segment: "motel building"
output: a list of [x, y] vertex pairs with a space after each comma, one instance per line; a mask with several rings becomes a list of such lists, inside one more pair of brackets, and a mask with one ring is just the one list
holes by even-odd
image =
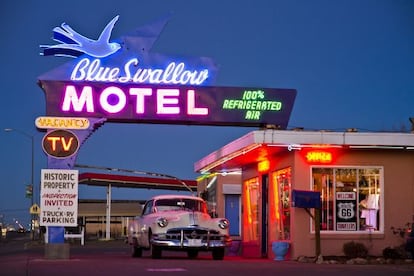
[[[343, 132], [264, 129], [251, 132], [233, 141], [195, 163], [195, 170], [203, 175], [198, 180], [199, 193], [209, 202], [210, 209], [229, 218], [231, 226], [230, 233], [235, 240], [240, 240], [239, 254], [244, 257], [259, 258], [275, 258], [272, 247], [275, 242], [288, 242], [289, 249], [285, 259], [295, 259], [301, 256], [332, 255], [343, 256], [343, 244], [351, 241], [363, 243], [367, 247], [369, 255], [381, 256], [384, 248], [401, 245], [403, 241], [399, 235], [394, 234], [391, 228], [401, 228], [414, 222], [414, 133], [387, 133], [383, 132], [369, 133], [358, 132], [353, 129]], [[307, 194], [320, 196], [320, 209], [295, 207], [296, 194]], [[320, 229], [315, 228], [314, 215], [317, 209], [320, 213]]]
[[[203, 175], [195, 186], [200, 195], [208, 201], [211, 215], [226, 216], [230, 221], [230, 233], [236, 244], [240, 245], [238, 253], [244, 257], [263, 258], [274, 258], [273, 245], [284, 242], [289, 245], [288, 258], [292, 259], [303, 256], [323, 255], [342, 255], [343, 244], [350, 241], [362, 242], [367, 246], [370, 255], [381, 255], [384, 247], [401, 245], [400, 237], [392, 233], [391, 227], [399, 228], [414, 221], [414, 133], [375, 133], [286, 130], [297, 92], [295, 89], [213, 86], [218, 71], [213, 60], [205, 57], [196, 57], [186, 60], [141, 51], [150, 48], [169, 19], [163, 19], [137, 29], [132, 33], [123, 36], [108, 50], [108, 40], [99, 42], [103, 47], [75, 50], [55, 45], [42, 47], [44, 56], [72, 56], [73, 60], [39, 76], [38, 83], [46, 96], [46, 115], [36, 119], [36, 127], [48, 131], [42, 141], [43, 148], [48, 157], [48, 168], [41, 176], [59, 174], [78, 175], [78, 170], [73, 170], [79, 148], [94, 131], [105, 123], [138, 123], [259, 127], [271, 125], [277, 127], [253, 131], [226, 145], [195, 163], [195, 171]], [[113, 232], [122, 234], [128, 218], [138, 213], [138, 202], [111, 204], [111, 187], [156, 187], [160, 184], [141, 179], [125, 179], [119, 176], [97, 175], [83, 176], [67, 190], [54, 187], [42, 178], [40, 227], [49, 227], [52, 247], [63, 251], [64, 227], [77, 227], [78, 206], [73, 204], [63, 212], [46, 199], [68, 193], [73, 201], [78, 198], [77, 184], [107, 186], [107, 202], [83, 202], [79, 215], [87, 233], [104, 232], [107, 240]], [[110, 34], [119, 16], [115, 16], [103, 30]], [[55, 43], [73, 39], [60, 33], [57, 39], [55, 30]]]

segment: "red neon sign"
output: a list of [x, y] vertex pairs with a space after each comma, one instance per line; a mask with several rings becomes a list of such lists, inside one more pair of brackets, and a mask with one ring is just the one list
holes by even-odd
[[332, 153], [327, 151], [315, 150], [314, 151], [310, 151], [306, 153], [306, 158], [307, 162], [312, 163], [331, 163], [332, 161]]
[[268, 160], [264, 160], [264, 161], [259, 162], [257, 168], [258, 172], [262, 172], [263, 173], [268, 171], [270, 166], [269, 162]]

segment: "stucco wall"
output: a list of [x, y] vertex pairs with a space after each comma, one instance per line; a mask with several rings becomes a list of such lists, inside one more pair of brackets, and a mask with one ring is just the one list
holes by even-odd
[[[384, 179], [383, 191], [381, 191], [382, 203], [384, 208], [383, 227], [382, 232], [352, 233], [325, 234], [322, 230], [321, 237], [321, 255], [343, 255], [342, 247], [345, 242], [352, 241], [363, 242], [369, 250], [369, 254], [374, 255], [381, 255], [384, 248], [390, 246], [398, 246], [404, 241], [392, 233], [391, 226], [398, 227], [402, 227], [407, 223], [412, 223], [414, 214], [414, 152], [410, 151], [386, 150], [381, 151], [367, 150], [349, 151], [337, 152], [337, 158], [332, 166], [378, 166], [383, 167]], [[310, 233], [310, 219], [304, 209], [293, 208], [292, 213], [292, 257], [297, 257], [301, 255], [314, 256], [315, 248], [315, 244], [314, 235]], [[310, 184], [311, 175], [310, 166], [306, 164], [300, 152], [296, 152], [293, 174], [292, 185], [292, 189], [310, 189]]]
[[[383, 167], [384, 185], [381, 194], [381, 203], [384, 209], [383, 217], [381, 219], [383, 227], [377, 232], [356, 232], [328, 233], [321, 231], [321, 254], [326, 256], [331, 255], [343, 255], [343, 246], [345, 242], [355, 241], [364, 243], [369, 250], [369, 254], [379, 256], [384, 248], [390, 246], [398, 246], [404, 241], [392, 232], [391, 227], [402, 227], [407, 223], [412, 223], [414, 219], [414, 151], [400, 150], [377, 150], [336, 150], [334, 163], [327, 166], [346, 166], [353, 167], [364, 166]], [[305, 210], [300, 208], [291, 208], [291, 239], [290, 258], [294, 259], [300, 256], [315, 256], [315, 235], [311, 231], [311, 218]], [[305, 190], [311, 190], [311, 165], [306, 162], [303, 154], [299, 151], [292, 151], [279, 154], [270, 160], [269, 181], [272, 181], [271, 172], [292, 166], [292, 189]], [[259, 175], [256, 169], [256, 163], [244, 168], [242, 178], [246, 180]], [[269, 258], [273, 257], [271, 250], [272, 233], [269, 233]], [[261, 206], [259, 212], [261, 215]]]

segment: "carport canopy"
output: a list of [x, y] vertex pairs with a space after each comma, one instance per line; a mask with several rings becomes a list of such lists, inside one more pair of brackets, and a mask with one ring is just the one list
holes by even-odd
[[[78, 183], [93, 186], [106, 186], [129, 188], [154, 189], [158, 189], [180, 191], [188, 191], [189, 187], [193, 192], [197, 191], [197, 180], [180, 180], [165, 178], [161, 178], [138, 176], [134, 176], [114, 174], [107, 174], [86, 172], [79, 174], [79, 179]], [[188, 188], [182, 183], [183, 181], [188, 187]]]

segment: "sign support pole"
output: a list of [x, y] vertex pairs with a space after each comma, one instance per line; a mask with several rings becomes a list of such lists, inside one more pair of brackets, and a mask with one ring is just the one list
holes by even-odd
[[108, 184], [107, 190], [107, 194], [106, 219], [106, 233], [105, 238], [106, 240], [110, 240], [111, 235], [110, 231], [111, 221], [111, 188], [112, 190], [111, 184]]
[[318, 208], [314, 208], [315, 212], [315, 215], [312, 214], [308, 208], [304, 208], [305, 210], [311, 218], [312, 218], [315, 225], [315, 256], [317, 257], [321, 254], [320, 235], [320, 211], [322, 211]]
[[321, 249], [320, 230], [320, 223], [321, 209], [317, 208], [315, 208], [315, 215], [314, 219], [315, 227], [315, 254], [317, 258], [321, 253]]

